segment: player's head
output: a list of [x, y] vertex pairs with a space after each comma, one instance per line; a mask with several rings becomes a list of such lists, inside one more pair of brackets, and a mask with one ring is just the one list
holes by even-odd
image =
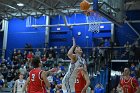
[[19, 79], [23, 79], [24, 77], [24, 76], [21, 72], [19, 75]]
[[83, 52], [80, 46], [76, 46], [74, 50], [74, 52], [78, 54], [82, 54]]
[[40, 57], [36, 57], [34, 58], [33, 58], [32, 62], [32, 66], [35, 68], [37, 68], [41, 66], [41, 64]]
[[128, 68], [124, 68], [124, 76], [129, 76], [130, 74], [130, 69]]

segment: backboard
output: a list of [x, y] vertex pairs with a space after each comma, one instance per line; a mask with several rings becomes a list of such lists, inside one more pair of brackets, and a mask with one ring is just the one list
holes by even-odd
[[123, 23], [125, 18], [125, 11], [124, 13], [125, 8], [124, 4], [125, 0], [93, 0], [93, 10], [97, 12], [102, 16], [106, 18], [116, 24], [119, 25]]

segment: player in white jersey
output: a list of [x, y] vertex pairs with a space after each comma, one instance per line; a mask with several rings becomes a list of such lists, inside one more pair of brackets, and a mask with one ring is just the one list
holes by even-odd
[[20, 78], [16, 80], [14, 86], [14, 93], [25, 93], [22, 91], [26, 81], [23, 79], [23, 74], [20, 74], [19, 77]]
[[[84, 60], [81, 56], [83, 52], [81, 48], [78, 46], [76, 46], [75, 40], [73, 37], [73, 45], [68, 52], [67, 56], [68, 54], [68, 56], [71, 60], [68, 71], [64, 77], [62, 81], [62, 87], [63, 93], [75, 93], [75, 81], [77, 74], [79, 68], [80, 70], [81, 66], [83, 69], [83, 66], [86, 71], [85, 58]], [[74, 51], [75, 53], [76, 54], [73, 53]]]

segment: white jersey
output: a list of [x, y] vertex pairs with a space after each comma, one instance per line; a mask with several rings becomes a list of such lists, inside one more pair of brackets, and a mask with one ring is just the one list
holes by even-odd
[[86, 93], [91, 93], [91, 88], [89, 86], [86, 91]]
[[68, 71], [64, 77], [62, 81], [62, 85], [63, 93], [70, 93], [75, 92], [75, 81], [77, 73], [77, 68], [84, 66], [85, 62], [86, 61], [82, 58], [78, 56], [76, 57], [78, 58], [77, 61], [74, 63], [70, 63]]
[[20, 79], [16, 80], [15, 84], [16, 82], [16, 93], [21, 93], [25, 84], [26, 81], [24, 80], [18, 80]]

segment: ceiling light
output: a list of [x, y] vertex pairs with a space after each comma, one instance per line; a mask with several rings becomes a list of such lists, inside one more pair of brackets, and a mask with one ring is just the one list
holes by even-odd
[[18, 6], [23, 6], [25, 5], [21, 3], [17, 3]]

